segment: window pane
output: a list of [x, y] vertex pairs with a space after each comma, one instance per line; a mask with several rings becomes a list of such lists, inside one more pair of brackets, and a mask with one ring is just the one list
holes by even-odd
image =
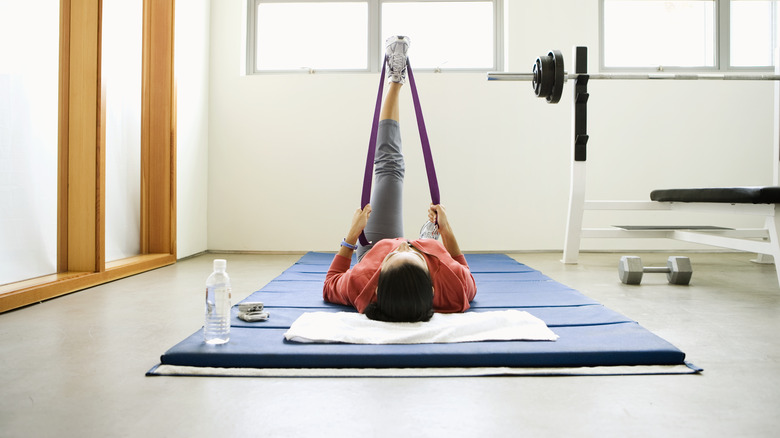
[[338, 2], [310, 3], [260, 3], [257, 8], [256, 35], [256, 64], [258, 70], [292, 70], [304, 68], [323, 69], [366, 69], [368, 65], [368, 7], [366, 2], [336, 3]]
[[732, 0], [730, 11], [730, 53], [732, 66], [771, 66], [773, 56], [773, 8], [772, 1], [742, 1]]
[[57, 207], [59, 13], [59, 0], [24, 1], [0, 0], [0, 285], [49, 274], [56, 272]]
[[482, 68], [489, 69], [494, 67], [493, 8], [492, 2], [433, 2], [397, 3], [393, 2], [382, 4], [382, 40], [393, 35], [405, 35], [411, 38], [410, 62], [414, 67], [425, 68]]
[[106, 148], [105, 176], [106, 180], [106, 226], [105, 232], [106, 262], [137, 255], [140, 251], [140, 196], [141, 78], [143, 7], [143, 0], [103, 0], [101, 74], [102, 86], [106, 96], [105, 134]]
[[604, 62], [606, 67], [647, 67], [668, 66], [691, 67], [715, 67], [715, 1], [638, 1], [604, 0]]

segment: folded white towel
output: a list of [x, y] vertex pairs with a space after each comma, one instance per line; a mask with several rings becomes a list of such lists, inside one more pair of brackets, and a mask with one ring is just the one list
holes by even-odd
[[551, 331], [542, 320], [524, 311], [512, 310], [477, 312], [446, 314], [436, 313], [429, 322], [404, 323], [372, 321], [363, 314], [351, 312], [313, 312], [305, 313], [296, 320], [285, 334], [285, 338], [290, 341], [305, 343], [331, 343], [336, 342], [358, 344], [409, 344], [469, 342], [495, 340], [507, 341], [511, 340], [554, 341], [558, 339], [558, 335]]

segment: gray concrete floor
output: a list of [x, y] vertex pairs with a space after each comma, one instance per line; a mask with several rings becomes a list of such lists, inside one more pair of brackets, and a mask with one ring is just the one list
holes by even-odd
[[[144, 373], [158, 362], [159, 355], [202, 326], [203, 288], [213, 257], [227, 257], [236, 301], [257, 290], [298, 259], [298, 255], [202, 255], [170, 266], [0, 315], [0, 437], [97, 436], [175, 436], [198, 437], [259, 436], [283, 437], [310, 436], [450, 437], [549, 436], [769, 437], [778, 435], [780, 399], [780, 293], [773, 265], [753, 265], [750, 253], [690, 254], [695, 269], [691, 286], [668, 286], [663, 275], [646, 276], [642, 286], [622, 286], [615, 273], [619, 254], [585, 253], [578, 265], [561, 265], [559, 253], [531, 253], [512, 256], [635, 320], [686, 352], [689, 360], [706, 370], [702, 375], [586, 377], [378, 378], [224, 378], [144, 377]], [[643, 254], [645, 265], [663, 264], [666, 254]]]

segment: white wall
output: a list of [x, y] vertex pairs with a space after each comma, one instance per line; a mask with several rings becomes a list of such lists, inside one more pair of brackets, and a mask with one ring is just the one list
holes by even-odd
[[[336, 249], [360, 200], [362, 175], [378, 78], [378, 74], [241, 75], [243, 0], [219, 0], [211, 3], [208, 148], [208, 249], [219, 250], [295, 251]], [[571, 122], [571, 89], [566, 90], [560, 105], [551, 105], [533, 96], [529, 82], [487, 82], [484, 73], [416, 73], [443, 199], [464, 250], [553, 250], [562, 249], [568, 199]], [[592, 81], [590, 85], [588, 199], [647, 199], [654, 188], [772, 184], [772, 83]], [[553, 48], [561, 48], [568, 60], [573, 45], [590, 46], [590, 71], [598, 69], [598, 1], [507, 0], [507, 64], [510, 70], [528, 71], [535, 58]], [[400, 112], [407, 164], [405, 221], [407, 236], [415, 235], [424, 221], [429, 200], [411, 99], [407, 89]], [[653, 215], [633, 216], [610, 214], [587, 215], [585, 225], [679, 223]], [[673, 241], [584, 241], [585, 249], [679, 247]], [[727, 217], [716, 225], [758, 226], [763, 223]], [[198, 208], [179, 212], [179, 227], [188, 215], [202, 212]], [[710, 224], [710, 218], [690, 217], [689, 224]], [[179, 197], [196, 188], [179, 184]], [[184, 130], [179, 119], [179, 158]]]
[[209, 62], [209, 0], [189, 0], [184, 2], [177, 2], [176, 8], [175, 43], [175, 70], [177, 89], [177, 255], [180, 259], [207, 249], [208, 138], [209, 130], [208, 116]]

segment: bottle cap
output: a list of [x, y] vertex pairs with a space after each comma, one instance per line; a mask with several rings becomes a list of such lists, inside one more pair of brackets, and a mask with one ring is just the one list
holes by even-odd
[[213, 266], [214, 270], [225, 270], [226, 268], [226, 260], [224, 259], [215, 259], [213, 263]]

